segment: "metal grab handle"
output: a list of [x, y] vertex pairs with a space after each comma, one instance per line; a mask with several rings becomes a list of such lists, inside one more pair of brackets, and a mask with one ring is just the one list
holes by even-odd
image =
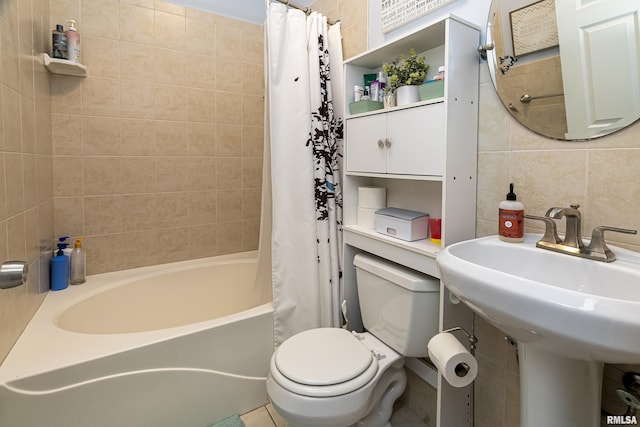
[[15, 287], [24, 284], [27, 280], [28, 266], [26, 262], [22, 261], [6, 261], [0, 267], [0, 289], [6, 289]]
[[552, 243], [556, 244], [562, 242], [557, 233], [557, 229], [556, 222], [552, 218], [546, 217], [537, 216], [525, 214], [525, 218], [530, 219], [542, 221], [545, 223], [545, 233], [541, 241]]
[[538, 96], [532, 96], [526, 93], [521, 96], [520, 101], [520, 102], [525, 103], [529, 103], [533, 100], [554, 97], [564, 96], [564, 93], [551, 94]]

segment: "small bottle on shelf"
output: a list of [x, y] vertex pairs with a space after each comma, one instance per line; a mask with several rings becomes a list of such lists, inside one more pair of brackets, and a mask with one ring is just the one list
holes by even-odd
[[80, 56], [80, 36], [75, 27], [76, 20], [67, 20], [70, 24], [69, 28], [65, 33], [67, 39], [68, 57], [69, 60], [77, 63], [81, 63]]
[[68, 46], [67, 37], [63, 29], [63, 25], [57, 24], [56, 29], [52, 31], [52, 57], [59, 59], [67, 59], [68, 51], [67, 52]]

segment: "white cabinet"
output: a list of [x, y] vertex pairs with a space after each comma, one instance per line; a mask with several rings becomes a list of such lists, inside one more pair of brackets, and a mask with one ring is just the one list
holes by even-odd
[[[475, 26], [450, 15], [407, 35], [345, 61], [345, 104], [352, 102], [354, 85], [363, 85], [363, 75], [377, 73], [383, 64], [412, 49], [425, 56], [431, 67], [428, 77], [432, 77], [441, 65], [445, 66], [444, 96], [410, 105], [347, 116], [345, 120], [345, 167], [343, 209], [344, 223], [344, 289], [350, 328], [361, 329], [353, 257], [360, 252], [368, 252], [438, 278], [435, 258], [441, 247], [475, 237], [476, 208], [479, 57], [477, 51], [481, 31]], [[433, 217], [442, 217], [441, 246], [426, 240], [407, 242], [380, 234], [357, 223], [358, 187], [372, 185], [387, 188], [387, 206], [427, 212]], [[454, 389], [438, 378], [439, 426], [468, 426], [472, 417], [472, 387]], [[441, 286], [440, 329], [459, 326], [472, 331], [472, 312], [461, 304], [455, 305], [450, 302], [445, 288]]]
[[437, 103], [350, 119], [346, 123], [348, 139], [346, 146], [347, 172], [362, 172], [407, 175], [421, 175], [442, 176], [444, 160], [444, 102]]

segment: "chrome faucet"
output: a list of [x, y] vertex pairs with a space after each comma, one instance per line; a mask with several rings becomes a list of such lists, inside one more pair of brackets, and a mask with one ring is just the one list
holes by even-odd
[[[537, 247], [562, 253], [595, 260], [607, 262], [612, 262], [616, 259], [615, 255], [607, 246], [604, 237], [604, 231], [611, 231], [629, 234], [637, 234], [637, 230], [633, 230], [607, 226], [603, 226], [595, 227], [592, 233], [591, 241], [588, 246], [584, 245], [581, 235], [581, 215], [578, 209], [580, 205], [575, 204], [569, 208], [555, 207], [548, 209], [544, 217], [529, 215], [525, 215], [525, 218], [543, 221], [545, 224], [545, 234], [536, 244]], [[566, 218], [566, 229], [564, 239], [558, 237], [555, 219]]]
[[566, 223], [565, 236], [562, 245], [580, 249], [584, 246], [581, 236], [581, 215], [579, 209], [580, 205], [574, 204], [569, 208], [557, 207], [553, 207], [547, 210], [545, 216], [549, 218], [556, 219], [566, 218]]

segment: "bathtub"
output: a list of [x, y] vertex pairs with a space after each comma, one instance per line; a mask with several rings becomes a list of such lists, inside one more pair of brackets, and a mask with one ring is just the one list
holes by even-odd
[[255, 289], [256, 252], [237, 254], [89, 276], [85, 284], [49, 293], [0, 368], [0, 426], [21, 427], [45, 426], [130, 427], [203, 427], [235, 413], [244, 413], [265, 404], [267, 400], [265, 383], [273, 347], [273, 312], [270, 300], [270, 289]]

